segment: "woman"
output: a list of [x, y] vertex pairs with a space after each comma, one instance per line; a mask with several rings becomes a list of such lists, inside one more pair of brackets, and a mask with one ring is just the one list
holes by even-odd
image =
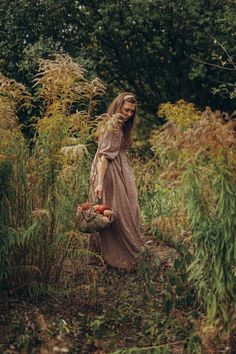
[[[140, 213], [136, 188], [133, 174], [129, 164], [125, 153], [127, 147], [131, 145], [131, 133], [134, 123], [137, 107], [137, 102], [135, 96], [127, 91], [117, 96], [108, 108], [108, 124], [100, 137], [98, 147], [93, 164], [92, 169], [90, 185], [90, 199], [100, 198], [104, 204], [111, 206], [114, 211], [114, 222], [104, 231], [90, 235], [89, 250], [97, 253], [102, 256], [105, 262], [112, 267], [124, 269], [132, 269], [138, 260], [143, 242], [140, 235]], [[92, 256], [93, 261], [97, 258]]]

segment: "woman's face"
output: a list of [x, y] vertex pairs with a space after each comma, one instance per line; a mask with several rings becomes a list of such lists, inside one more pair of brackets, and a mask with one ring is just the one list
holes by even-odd
[[136, 109], [136, 105], [135, 103], [127, 102], [125, 101], [122, 106], [120, 110], [120, 112], [124, 118], [125, 122], [126, 121], [134, 115]]

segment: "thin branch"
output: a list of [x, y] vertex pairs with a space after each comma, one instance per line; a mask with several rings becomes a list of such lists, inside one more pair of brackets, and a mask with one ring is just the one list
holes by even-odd
[[127, 9], [130, 15], [133, 16], [133, 14], [130, 8], [129, 4], [130, 3], [125, 0], [121, 1], [123, 2]]
[[227, 56], [229, 61], [236, 71], [236, 66], [234, 62], [233, 63], [232, 58], [226, 49], [215, 37], [210, 34], [209, 35], [214, 41], [214, 43], [218, 44], [220, 46]]
[[218, 68], [219, 69], [231, 71], [235, 71], [236, 70], [236, 66], [235, 68], [229, 68], [225, 67], [215, 64], [204, 61], [190, 56], [188, 57], [195, 61], [203, 64]]

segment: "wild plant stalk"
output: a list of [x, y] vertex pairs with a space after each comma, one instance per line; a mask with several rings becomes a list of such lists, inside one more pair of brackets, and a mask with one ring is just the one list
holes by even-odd
[[205, 200], [203, 183], [201, 174], [203, 169], [196, 170], [196, 166], [189, 166], [184, 175], [184, 181], [186, 188], [186, 207], [188, 211], [189, 219], [194, 236], [192, 240], [194, 249], [194, 260], [189, 269], [190, 275], [190, 279], [194, 280], [199, 291], [199, 297], [203, 297], [207, 307], [207, 311], [210, 321], [220, 317], [224, 324], [228, 324], [232, 318], [235, 308], [235, 276], [234, 272], [236, 264], [235, 259], [236, 244], [235, 240], [236, 224], [235, 218], [236, 214], [236, 186], [232, 179], [232, 172], [227, 165], [222, 164], [221, 166], [214, 166], [209, 179], [209, 183], [208, 187], [213, 192], [211, 198], [215, 200], [214, 210], [212, 207], [212, 201]]
[[53, 59], [42, 61], [35, 82], [37, 97], [43, 102], [42, 117], [34, 118], [35, 136], [33, 150], [29, 158], [27, 149], [27, 145], [22, 135], [17, 119], [17, 108], [23, 104], [29, 104], [30, 97], [25, 90], [23, 86], [3, 77], [1, 83], [0, 112], [5, 119], [1, 121], [0, 166], [0, 177], [4, 182], [0, 192], [2, 196], [0, 207], [1, 211], [1, 227], [0, 250], [2, 270], [0, 277], [2, 284], [2, 290], [17, 289], [28, 289], [33, 286], [35, 294], [41, 291], [47, 291], [48, 284], [58, 279], [71, 242], [71, 237], [75, 237], [74, 220], [74, 212], [76, 203], [85, 199], [87, 191], [88, 175], [91, 161], [85, 145], [91, 138], [91, 132], [95, 124], [94, 120], [91, 115], [99, 98], [104, 92], [104, 87], [98, 79], [89, 82], [85, 76], [85, 71], [67, 56], [57, 56]]
[[[44, 271], [44, 279], [50, 279], [52, 272], [56, 273], [57, 279], [59, 275], [58, 269], [54, 271], [51, 266], [58, 262], [59, 269], [63, 268], [61, 260], [65, 258], [65, 250], [69, 248], [62, 243], [67, 241], [62, 234], [74, 230], [73, 219], [75, 204], [83, 199], [87, 190], [84, 186], [88, 181], [88, 165], [89, 161], [86, 148], [80, 144], [87, 142], [91, 135], [91, 130], [94, 124], [90, 115], [96, 103], [97, 98], [104, 92], [103, 84], [97, 79], [90, 82], [85, 78], [83, 69], [66, 56], [58, 56], [53, 60], [42, 61], [39, 74], [36, 80], [37, 91], [40, 98], [44, 99], [45, 105], [44, 116], [36, 123], [35, 158], [39, 159], [38, 170], [39, 175], [37, 188], [41, 195], [40, 208], [48, 211], [48, 222], [44, 240], [50, 253], [41, 267]], [[75, 106], [84, 108], [83, 111], [73, 111]], [[54, 245], [61, 245], [58, 253]], [[70, 223], [64, 222], [70, 219]]]
[[[171, 112], [171, 103], [162, 108], [162, 112], [166, 112], [166, 117], [169, 121], [162, 130], [153, 135], [152, 142], [161, 168], [163, 168], [163, 172], [160, 176], [167, 188], [175, 190], [176, 199], [172, 200], [173, 204], [173, 214], [176, 207], [181, 217], [184, 238], [188, 232], [188, 237], [184, 241], [188, 244], [194, 259], [188, 270], [189, 280], [194, 283], [200, 299], [206, 310], [208, 322], [217, 328], [218, 333], [227, 332], [228, 336], [232, 335], [236, 301], [235, 295], [236, 291], [235, 273], [236, 265], [236, 242], [235, 238], [236, 226], [236, 154], [235, 121], [226, 122], [220, 112], [212, 112], [209, 107], [199, 116], [194, 118], [192, 123], [189, 114], [185, 117], [184, 112], [184, 105], [173, 107], [174, 111], [173, 118]], [[226, 334], [220, 334], [218, 339], [222, 341]]]
[[30, 105], [30, 96], [26, 91], [23, 85], [17, 83], [13, 80], [9, 80], [2, 75], [0, 77], [0, 87], [1, 91], [0, 102], [0, 114], [1, 118], [0, 125], [0, 177], [1, 181], [0, 202], [0, 267], [1, 271], [0, 276], [1, 289], [7, 287], [10, 276], [14, 285], [18, 278], [18, 270], [22, 265], [20, 256], [19, 263], [15, 267], [15, 258], [11, 256], [14, 252], [21, 253], [21, 247], [26, 241], [25, 235], [21, 231], [29, 226], [27, 215], [29, 212], [29, 206], [27, 202], [27, 170], [26, 166], [27, 154], [27, 149], [17, 118], [17, 110], [21, 107]]

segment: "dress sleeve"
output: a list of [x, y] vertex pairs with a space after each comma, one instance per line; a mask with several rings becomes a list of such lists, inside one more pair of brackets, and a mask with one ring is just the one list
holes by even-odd
[[108, 131], [103, 134], [100, 141], [98, 151], [98, 155], [100, 156], [102, 155], [109, 160], [113, 160], [118, 154], [119, 153], [123, 138], [123, 133], [120, 129], [118, 130]]

